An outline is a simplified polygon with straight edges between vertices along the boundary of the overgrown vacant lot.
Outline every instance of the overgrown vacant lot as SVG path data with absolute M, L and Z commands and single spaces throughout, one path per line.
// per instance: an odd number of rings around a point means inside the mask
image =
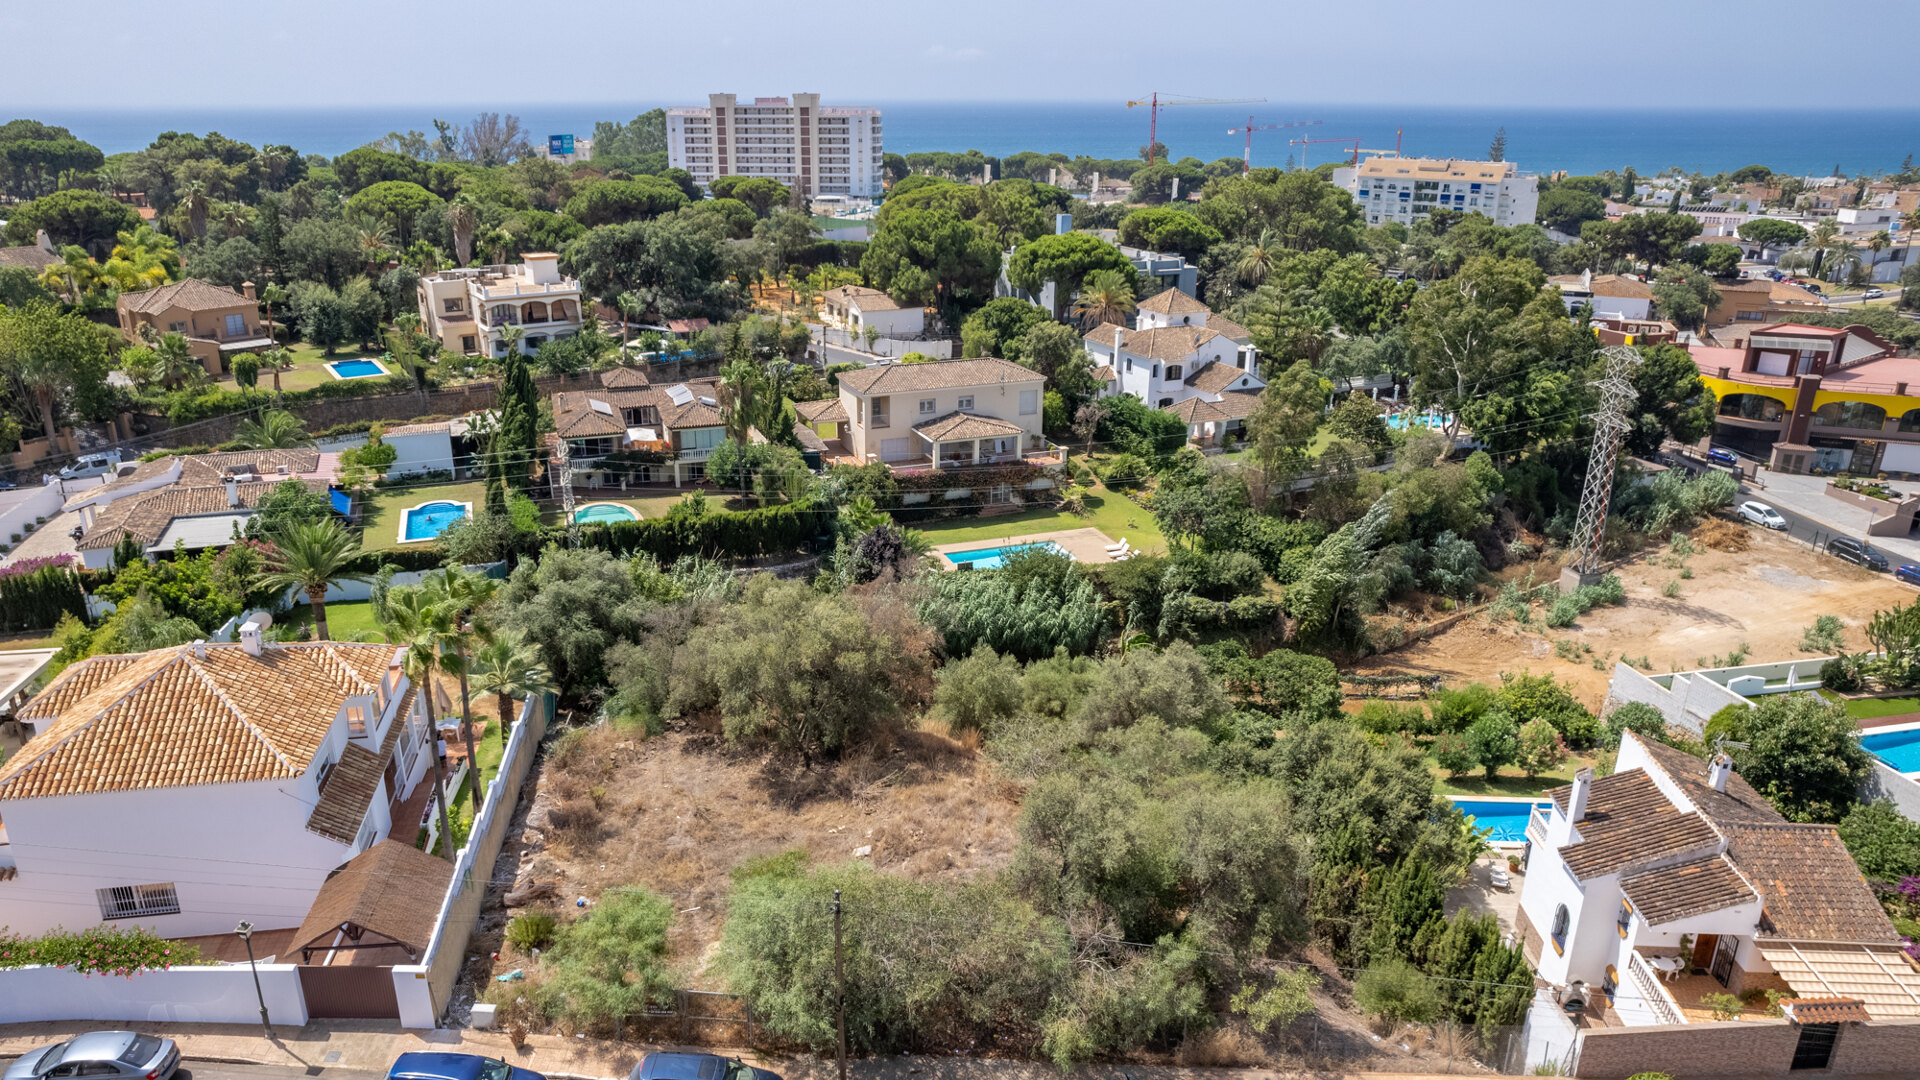
M 821 864 L 848 860 L 862 846 L 876 868 L 917 878 L 962 880 L 1006 866 L 1015 845 L 1018 787 L 995 779 L 990 763 L 967 746 L 941 734 L 913 730 L 840 762 L 817 762 L 811 770 L 725 747 L 716 734 L 676 732 L 651 739 L 605 726 L 572 737 L 580 742 L 555 754 L 539 775 L 531 822 L 545 824 L 546 850 L 523 859 L 521 880 L 554 881 L 560 905 L 620 885 L 640 885 L 669 897 L 681 912 L 673 927 L 672 953 L 695 989 L 717 986 L 701 969 L 701 958 L 724 926 L 730 871 L 754 858 L 802 848 Z M 502 956 L 503 971 L 518 965 L 512 957 Z M 555 825 L 552 807 L 567 807 Z
M 1450 682 L 1494 681 L 1502 671 L 1549 672 L 1571 684 L 1590 707 L 1601 704 L 1615 660 L 1623 656 L 1648 660 L 1652 673 L 1699 668 L 1746 646 L 1749 662 L 1783 661 L 1811 655 L 1799 651 L 1800 635 L 1821 614 L 1838 615 L 1846 626 L 1848 650 L 1868 648 L 1861 629 L 1874 611 L 1913 600 L 1913 588 L 1818 552 L 1775 533 L 1749 528 L 1750 548 L 1740 553 L 1702 549 L 1684 560 L 1693 576 L 1683 579 L 1666 548 L 1653 548 L 1616 568 L 1628 592 L 1625 606 L 1595 608 L 1570 628 L 1554 631 L 1537 620 L 1529 626 L 1477 616 L 1397 652 L 1370 658 L 1359 666 L 1364 671 L 1401 670 L 1444 674 Z M 1573 662 L 1556 655 L 1555 642 L 1564 638 L 1592 649 Z M 1677 582 L 1678 596 L 1666 596 L 1663 590 Z

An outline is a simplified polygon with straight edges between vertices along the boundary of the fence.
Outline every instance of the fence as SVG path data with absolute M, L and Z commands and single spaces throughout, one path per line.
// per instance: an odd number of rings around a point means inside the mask
M 93 975 L 64 968 L 38 967 L 0 969 L 0 1014 L 7 1022 L 68 1021 L 258 1023 L 260 1006 L 248 964 L 146 970 L 127 977 Z M 287 964 L 259 964 L 260 989 L 275 1024 L 304 1025 L 309 1018 L 296 966 Z
M 845 348 L 851 348 L 886 357 L 898 357 L 914 351 L 940 360 L 958 356 L 958 343 L 947 338 L 901 339 L 882 336 L 875 339 L 870 349 L 862 335 L 840 329 L 822 328 L 824 343 Z
M 508 739 L 498 774 L 487 788 L 483 804 L 472 825 L 467 845 L 456 855 L 454 877 L 436 919 L 431 938 L 419 964 L 398 966 L 392 970 L 402 1027 L 433 1028 L 446 1007 L 461 969 L 505 834 L 540 741 L 553 714 L 555 699 L 551 696 L 529 696 Z

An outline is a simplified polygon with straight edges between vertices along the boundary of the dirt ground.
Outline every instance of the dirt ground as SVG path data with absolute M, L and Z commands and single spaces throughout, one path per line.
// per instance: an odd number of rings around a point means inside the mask
M 1653 549 L 1616 567 L 1629 595 L 1626 605 L 1596 608 L 1567 630 L 1546 629 L 1538 607 L 1531 627 L 1509 621 L 1494 624 L 1481 614 L 1397 651 L 1367 658 L 1355 667 L 1363 673 L 1402 671 L 1443 674 L 1449 682 L 1496 681 L 1501 672 L 1526 670 L 1552 674 L 1573 686 L 1583 701 L 1596 709 L 1603 701 L 1615 659 L 1646 657 L 1653 672 L 1696 669 L 1746 644 L 1749 662 L 1770 662 L 1807 656 L 1797 648 L 1803 631 L 1822 614 L 1838 615 L 1847 627 L 1849 650 L 1868 647 L 1861 629 L 1874 611 L 1913 600 L 1916 591 L 1883 575 L 1843 563 L 1775 533 L 1752 528 L 1750 550 L 1734 553 L 1703 549 L 1686 560 L 1693 577 L 1681 580 L 1663 548 Z M 1554 642 L 1566 637 L 1584 648 L 1577 662 L 1556 656 Z M 1672 598 L 1662 595 L 1663 587 L 1677 580 L 1681 594 Z
M 996 779 L 987 760 L 969 745 L 931 732 L 907 731 L 870 755 L 800 769 L 797 763 L 772 764 L 764 755 L 737 753 L 711 734 L 676 732 L 651 739 L 602 727 L 588 733 L 589 746 L 576 764 L 543 766 L 521 844 L 517 881 L 555 882 L 557 899 L 535 906 L 567 917 L 576 911 L 572 901 L 620 885 L 640 885 L 671 898 L 680 910 L 672 935 L 673 959 L 693 976 L 692 989 L 716 988 L 700 967 L 724 926 L 730 871 L 753 858 L 804 848 L 819 863 L 866 859 L 877 869 L 924 879 L 962 880 L 1006 866 L 1014 848 L 1020 788 Z M 578 805 L 583 793 L 597 809 L 588 824 L 555 825 L 554 807 Z

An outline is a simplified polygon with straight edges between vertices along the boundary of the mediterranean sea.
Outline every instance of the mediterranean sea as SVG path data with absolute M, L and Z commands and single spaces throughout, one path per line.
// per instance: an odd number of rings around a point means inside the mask
M 1526 171 L 1587 173 L 1630 165 L 1644 175 L 1673 166 L 1712 173 L 1756 163 L 1799 176 L 1895 171 L 1909 154 L 1920 154 L 1920 109 L 1544 109 L 1513 107 L 1384 106 L 1272 102 L 1255 105 L 1170 107 L 1160 113 L 1159 138 L 1176 157 L 1240 157 L 1244 136 L 1227 132 L 1253 116 L 1255 125 L 1320 120 L 1309 128 L 1254 133 L 1254 165 L 1319 164 L 1351 154 L 1352 141 L 1288 146 L 1288 137 L 1357 140 L 1366 149 L 1400 149 L 1409 156 L 1483 158 L 1496 129 L 1506 128 L 1508 158 Z M 254 144 L 281 143 L 332 157 L 396 130 L 432 131 L 433 117 L 464 123 L 482 109 L 517 114 L 536 140 L 552 134 L 589 135 L 596 120 L 627 121 L 656 102 L 518 106 L 505 102 L 466 106 L 312 109 L 26 110 L 35 119 L 65 126 L 110 154 L 143 148 L 161 131 L 218 132 Z M 874 104 L 883 110 L 885 149 L 896 153 L 978 150 L 995 157 L 1028 150 L 1105 158 L 1133 157 L 1147 140 L 1148 110 L 1114 103 L 1057 102 L 861 102 L 828 100 L 827 104 Z

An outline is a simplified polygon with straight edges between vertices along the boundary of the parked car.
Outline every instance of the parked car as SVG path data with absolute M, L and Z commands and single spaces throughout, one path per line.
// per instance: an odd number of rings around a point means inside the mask
M 1707 460 L 1712 463 L 1738 468 L 1739 463 L 1739 456 L 1733 452 L 1722 448 L 1715 447 L 1709 449 L 1706 454 Z
M 1801 287 L 1811 292 L 1818 294 L 1823 294 L 1823 289 L 1821 285 L 1812 281 L 1801 282 Z
M 1848 537 L 1836 537 L 1827 542 L 1827 550 L 1829 554 L 1846 561 L 1874 570 L 1883 572 L 1889 570 L 1889 564 L 1885 556 L 1873 549 L 1867 543 Z
M 1862 295 L 1864 299 L 1870 300 L 1883 298 L 1886 294 L 1883 290 L 1876 288 L 1871 288 L 1864 291 Z
M 1740 516 L 1753 523 L 1769 529 L 1784 530 L 1788 529 L 1788 522 L 1779 512 L 1767 504 L 1756 501 L 1742 502 L 1736 509 Z
M 1786 276 L 1783 272 L 1776 270 L 1771 270 L 1766 273 L 1773 281 L 1780 281 L 1785 280 Z
M 1920 565 L 1912 564 L 1902 564 L 1894 570 L 1893 575 L 1896 580 L 1913 585 L 1920 586 Z
M 80 479 L 103 475 L 117 468 L 121 460 L 121 454 L 117 450 L 103 453 L 84 455 L 58 471 L 58 476 L 63 479 Z
M 491 1058 L 479 1055 L 445 1052 L 408 1052 L 396 1058 L 387 1075 L 390 1080 L 547 1080 L 542 1074 L 511 1065 L 503 1059 Z
M 631 1071 L 629 1080 L 783 1080 L 777 1073 L 747 1065 L 739 1060 L 711 1054 L 669 1053 L 653 1053 L 648 1055 Z
M 69 1078 L 124 1078 L 128 1080 L 170 1080 L 179 1069 L 180 1055 L 174 1040 L 128 1031 L 96 1031 L 81 1034 L 67 1041 L 29 1051 L 9 1065 L 4 1074 L 5 1080 L 62 1080 Z

